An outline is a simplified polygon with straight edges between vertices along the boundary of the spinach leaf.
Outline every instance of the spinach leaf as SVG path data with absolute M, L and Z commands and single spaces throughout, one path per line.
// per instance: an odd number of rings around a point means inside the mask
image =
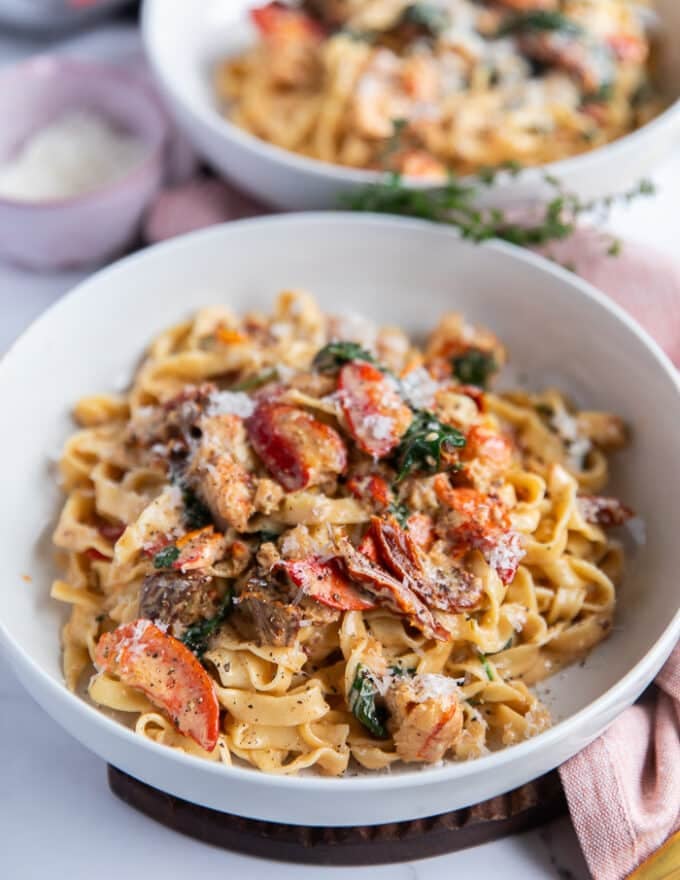
M 184 508 L 183 512 L 183 516 L 186 526 L 191 530 L 203 528 L 213 522 L 212 514 L 208 508 L 191 488 L 187 486 L 182 486 L 182 496 Z
M 393 128 L 393 132 L 389 137 L 382 155 L 382 162 L 386 167 L 391 158 L 403 148 L 403 136 L 408 124 L 408 120 L 404 118 L 396 118 L 392 120 Z
M 374 43 L 376 39 L 376 32 L 368 30 L 359 30 L 348 27 L 343 27 L 336 33 L 356 42 L 362 42 L 370 44 Z
M 425 2 L 418 2 L 409 5 L 405 8 L 397 25 L 410 25 L 424 31 L 428 36 L 437 37 L 451 25 L 451 17 L 449 11 L 441 6 Z
M 583 105 L 608 103 L 612 100 L 614 93 L 614 83 L 610 80 L 606 80 L 594 91 L 587 94 L 583 97 L 582 101 Z
M 255 534 L 260 543 L 274 542 L 280 537 L 280 533 L 272 531 L 266 530 L 261 530 Z
M 514 15 L 502 25 L 497 36 L 503 36 L 520 31 L 533 31 L 560 32 L 573 35 L 581 35 L 583 31 L 579 24 L 557 11 L 543 10 L 534 10 Z
M 405 667 L 395 664 L 388 668 L 389 674 L 393 677 L 414 677 L 416 673 L 416 667 Z
M 478 652 L 478 657 L 485 671 L 487 677 L 489 681 L 495 681 L 495 676 L 487 658 L 485 654 L 481 652 Z
M 330 343 L 319 350 L 313 360 L 312 367 L 321 372 L 333 372 L 346 363 L 357 360 L 375 363 L 373 355 L 357 343 L 348 341 L 336 341 Z
M 180 640 L 198 657 L 201 658 L 207 649 L 209 639 L 227 616 L 231 609 L 232 605 L 232 594 L 229 589 L 224 597 L 216 615 L 211 618 L 199 621 L 188 628 Z
M 174 545 L 169 545 L 164 548 L 153 556 L 153 562 L 154 568 L 159 569 L 170 568 L 175 561 L 180 557 L 180 550 Z
M 449 449 L 462 447 L 466 444 L 464 435 L 454 427 L 444 424 L 433 414 L 426 410 L 419 410 L 414 414 L 414 418 L 396 450 L 396 459 L 398 468 L 397 483 L 404 479 L 410 472 L 418 470 L 431 473 L 441 470 L 441 454 Z
M 379 693 L 374 676 L 370 669 L 360 663 L 357 667 L 355 678 L 348 697 L 349 708 L 360 723 L 364 725 L 375 737 L 384 738 L 388 735 L 385 724 L 385 713 L 376 706 L 376 697 Z
M 408 530 L 408 519 L 410 515 L 410 511 L 408 507 L 405 503 L 396 501 L 389 504 L 386 511 L 393 516 L 401 527 Z
M 231 391 L 248 391 L 255 390 L 279 378 L 278 370 L 274 367 L 244 379 L 230 388 Z
M 471 348 L 466 352 L 452 359 L 452 371 L 461 383 L 474 385 L 483 388 L 487 387 L 489 379 L 498 368 L 498 364 L 492 354 L 476 348 Z

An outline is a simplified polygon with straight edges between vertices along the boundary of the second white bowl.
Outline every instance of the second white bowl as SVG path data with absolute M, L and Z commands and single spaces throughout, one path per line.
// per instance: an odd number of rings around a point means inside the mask
M 341 195 L 381 178 L 378 172 L 351 169 L 304 157 L 269 144 L 245 132 L 221 116 L 211 82 L 212 67 L 218 60 L 237 53 L 256 37 L 248 24 L 247 9 L 262 4 L 246 0 L 205 0 L 200 4 L 188 4 L 182 0 L 144 0 L 142 26 L 145 49 L 157 81 L 167 99 L 171 112 L 196 149 L 222 174 L 265 203 L 288 210 L 338 207 Z M 492 203 L 504 206 L 546 196 L 549 191 L 542 180 L 545 168 L 560 178 L 569 190 L 587 199 L 624 190 L 640 178 L 649 174 L 677 144 L 680 134 L 680 51 L 674 35 L 680 34 L 680 4 L 675 0 L 657 0 L 662 36 L 660 78 L 672 105 L 660 116 L 642 128 L 606 146 L 538 169 L 530 169 L 493 187 Z M 428 189 L 433 183 L 409 179 L 409 186 Z

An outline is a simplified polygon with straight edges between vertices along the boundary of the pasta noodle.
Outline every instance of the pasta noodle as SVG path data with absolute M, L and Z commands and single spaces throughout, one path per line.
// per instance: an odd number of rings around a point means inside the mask
M 624 557 L 610 530 L 632 515 L 617 499 L 596 495 L 607 483 L 607 454 L 626 443 L 625 426 L 607 413 L 577 412 L 559 391 L 495 393 L 485 388 L 506 355 L 493 333 L 469 325 L 458 315 L 445 315 L 423 347 L 416 347 L 401 330 L 323 314 L 309 294 L 287 291 L 280 295 L 271 316 L 254 313 L 239 318 L 224 308 L 206 308 L 153 341 L 126 396 L 81 399 L 74 411 L 81 428 L 65 444 L 60 473 L 67 497 L 53 537 L 66 562 L 62 577 L 53 582 L 52 597 L 72 607 L 63 635 L 64 680 L 75 691 L 89 678 L 88 695 L 95 704 L 130 715 L 138 735 L 210 760 L 243 763 L 268 773 L 316 772 L 340 776 L 351 766 L 380 771 L 397 761 L 434 763 L 446 757 L 464 761 L 533 736 L 550 724 L 549 713 L 528 687 L 587 654 L 611 629 Z
M 303 0 L 291 4 L 271 3 L 251 12 L 259 36 L 255 46 L 217 66 L 215 89 L 225 114 L 237 125 L 271 144 L 323 161 L 352 167 L 394 171 L 418 177 L 440 179 L 450 172 L 464 174 L 512 163 L 538 165 L 582 153 L 622 136 L 659 113 L 663 105 L 651 84 L 652 11 L 628 0 L 436 0 L 415 3 L 408 0 Z

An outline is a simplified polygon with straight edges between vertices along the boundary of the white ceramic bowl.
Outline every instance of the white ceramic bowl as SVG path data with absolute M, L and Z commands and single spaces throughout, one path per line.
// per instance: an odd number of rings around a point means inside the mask
M 28 267 L 42 270 L 97 264 L 122 253 L 138 232 L 145 209 L 160 187 L 163 177 L 168 124 L 158 100 L 139 78 L 118 67 L 45 55 L 0 70 L 0 163 L 9 159 L 31 135 L 63 114 L 75 110 L 88 110 L 102 115 L 107 121 L 139 138 L 146 148 L 139 162 L 116 180 L 105 182 L 95 189 L 73 197 L 46 201 L 22 201 L 0 196 L 0 257 Z
M 668 538 L 673 524 L 680 521 L 680 437 L 677 431 L 680 391 L 676 373 L 660 350 L 615 306 L 576 277 L 535 256 L 506 245 L 477 246 L 459 241 L 451 231 L 422 223 L 343 214 L 314 214 L 237 222 L 171 241 L 126 259 L 94 276 L 47 312 L 22 336 L 0 365 L 0 398 L 11 419 L 0 437 L 0 471 L 5 517 L 0 537 L 0 556 L 4 561 L 3 601 L 0 607 L 0 640 L 21 681 L 44 709 L 78 739 L 109 762 L 156 787 L 207 806 L 259 819 L 316 825 L 372 824 L 436 814 L 502 793 L 554 767 L 582 748 L 643 690 L 660 667 L 680 634 L 677 579 L 680 568 L 680 542 Z M 628 566 L 613 635 L 585 662 L 550 680 L 550 706 L 558 723 L 536 738 L 475 761 L 336 779 L 271 777 L 254 770 L 204 762 L 145 740 L 67 691 L 61 679 L 59 633 L 64 607 L 48 597 L 54 567 L 49 539 L 61 499 L 49 466 L 72 428 L 68 408 L 82 395 L 114 388 L 132 369 L 151 336 L 204 303 L 223 301 L 238 310 L 269 306 L 277 291 L 294 285 L 313 290 L 326 310 L 353 310 L 424 333 L 446 309 L 462 309 L 470 319 L 490 325 L 506 341 L 516 367 L 535 383 L 559 381 L 580 402 L 620 412 L 634 427 L 634 445 L 616 460 L 614 487 L 646 520 L 648 540 Z
M 256 38 L 247 18 L 247 9 L 262 3 L 249 0 L 205 0 L 200 4 L 190 4 L 180 0 L 144 0 L 142 26 L 145 49 L 157 81 L 167 99 L 172 114 L 196 149 L 221 173 L 264 202 L 284 209 L 337 208 L 341 194 L 381 178 L 378 172 L 349 169 L 294 154 L 252 136 L 226 120 L 219 111 L 211 80 L 211 70 L 218 59 L 237 53 Z M 637 131 L 603 148 L 546 166 L 572 191 L 586 198 L 622 191 L 652 171 L 680 140 L 680 42 L 670 36 L 680 34 L 680 4 L 675 0 L 657 0 L 663 39 L 660 63 L 660 78 L 672 104 L 665 113 Z M 497 183 L 487 201 L 503 206 L 547 196 L 541 169 L 527 169 L 520 176 Z M 434 184 L 411 179 L 410 186 L 426 188 Z

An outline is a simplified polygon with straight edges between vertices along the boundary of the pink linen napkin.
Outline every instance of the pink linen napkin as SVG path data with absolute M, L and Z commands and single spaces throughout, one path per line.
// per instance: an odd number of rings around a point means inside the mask
M 571 267 L 583 278 L 608 295 L 633 316 L 660 345 L 676 365 L 680 367 L 680 263 L 648 246 L 626 240 L 618 256 L 607 256 L 608 242 L 600 231 L 586 227 L 576 231 L 572 236 L 545 249 L 553 259 Z
M 589 867 L 596 880 L 621 880 L 637 867 L 680 827 L 680 647 L 678 645 L 655 681 L 659 689 L 628 709 L 596 740 L 559 769 L 573 822 Z

